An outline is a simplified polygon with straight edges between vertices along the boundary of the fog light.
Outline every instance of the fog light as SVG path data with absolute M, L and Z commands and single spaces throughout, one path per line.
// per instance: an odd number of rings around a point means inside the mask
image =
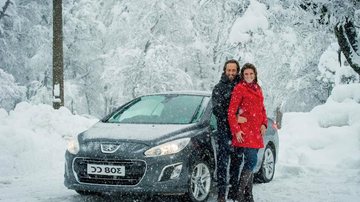
M 175 179 L 179 177 L 181 173 L 182 169 L 182 163 L 175 163 L 177 164 L 168 165 L 164 167 L 159 177 L 158 181 L 164 181 L 172 179 Z
M 174 167 L 173 171 L 170 177 L 170 179 L 174 179 L 179 177 L 182 170 L 182 164 L 181 164 L 174 166 Z

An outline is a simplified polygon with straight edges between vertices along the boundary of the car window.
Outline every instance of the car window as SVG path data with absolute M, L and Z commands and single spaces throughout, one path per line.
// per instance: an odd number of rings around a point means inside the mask
M 217 130 L 217 121 L 215 116 L 212 112 L 210 120 L 210 125 L 212 130 Z
M 163 96 L 153 96 L 149 97 L 144 97 L 141 101 L 136 103 L 129 108 L 129 109 L 124 111 L 118 120 L 120 122 L 126 119 L 127 119 L 138 116 L 159 116 L 164 107 L 164 104 L 160 103 L 165 99 Z
M 204 97 L 202 103 L 199 107 L 199 110 L 198 108 L 196 115 L 195 113 L 193 120 L 194 118 L 193 122 L 195 122 L 199 121 L 205 111 L 210 99 L 210 97 Z
M 209 98 L 206 97 L 207 102 L 204 101 L 204 96 L 190 95 L 154 95 L 150 96 L 145 96 L 135 100 L 123 109 L 121 108 L 110 117 L 107 122 L 116 123 L 152 123 L 175 124 L 186 124 L 198 121 L 201 117 L 207 105 Z

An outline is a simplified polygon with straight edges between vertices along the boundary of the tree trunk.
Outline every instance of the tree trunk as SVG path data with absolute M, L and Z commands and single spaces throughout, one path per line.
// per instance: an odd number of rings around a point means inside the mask
M 64 106 L 64 96 L 63 61 L 63 43 L 62 20 L 62 0 L 53 0 L 53 96 L 54 100 L 53 101 L 53 105 L 54 109 L 58 109 L 62 106 Z
M 85 96 L 87 105 L 87 110 L 89 115 L 91 115 L 91 109 L 89 97 L 87 92 L 85 92 Z

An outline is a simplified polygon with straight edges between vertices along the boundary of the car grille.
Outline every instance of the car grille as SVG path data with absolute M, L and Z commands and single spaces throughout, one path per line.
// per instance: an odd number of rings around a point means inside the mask
M 99 159 L 79 158 L 75 158 L 74 161 L 73 168 L 79 182 L 84 183 L 98 184 L 115 185 L 134 185 L 138 184 L 144 175 L 146 168 L 146 164 L 144 161 L 134 160 L 117 160 Z M 87 174 L 87 163 L 103 165 L 108 165 L 125 166 L 126 174 L 125 176 L 107 176 L 103 175 Z

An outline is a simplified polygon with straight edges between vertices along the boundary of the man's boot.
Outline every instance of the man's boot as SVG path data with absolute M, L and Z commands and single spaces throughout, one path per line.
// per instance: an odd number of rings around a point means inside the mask
M 251 174 L 248 181 L 246 188 L 245 186 L 245 191 L 244 195 L 247 202 L 254 202 L 254 200 L 252 192 L 253 184 L 253 179 L 254 175 L 252 172 Z
M 233 185 L 235 186 L 231 186 L 229 189 L 228 196 L 227 194 L 227 199 L 230 199 L 235 201 L 237 198 L 237 193 L 238 189 L 237 186 Z
M 234 201 L 237 199 L 237 193 L 239 189 L 238 185 L 239 183 L 239 181 L 240 169 L 243 157 L 244 156 L 240 155 L 234 151 L 232 151 L 231 155 L 230 174 L 230 178 L 229 182 L 230 184 L 229 193 L 228 191 L 227 199 L 230 199 Z M 232 149 L 234 149 L 233 147 Z
M 237 195 L 237 201 L 240 202 L 245 202 L 247 201 L 245 197 L 245 189 L 248 184 L 250 178 L 253 173 L 249 170 L 243 170 L 240 177 L 239 184 L 239 189 Z
M 221 197 L 219 194 L 217 201 L 220 202 L 226 202 L 225 195 L 221 195 Z
M 236 176 L 231 176 L 230 181 L 230 185 L 227 197 L 227 199 L 230 199 L 235 201 L 237 198 L 237 193 L 239 189 L 238 185 L 239 183 L 239 179 L 238 179 L 240 177 L 237 177 L 237 179 L 236 178 Z
M 217 201 L 220 202 L 226 202 L 226 186 L 219 186 L 218 189 L 219 189 L 218 192 L 218 197 Z

